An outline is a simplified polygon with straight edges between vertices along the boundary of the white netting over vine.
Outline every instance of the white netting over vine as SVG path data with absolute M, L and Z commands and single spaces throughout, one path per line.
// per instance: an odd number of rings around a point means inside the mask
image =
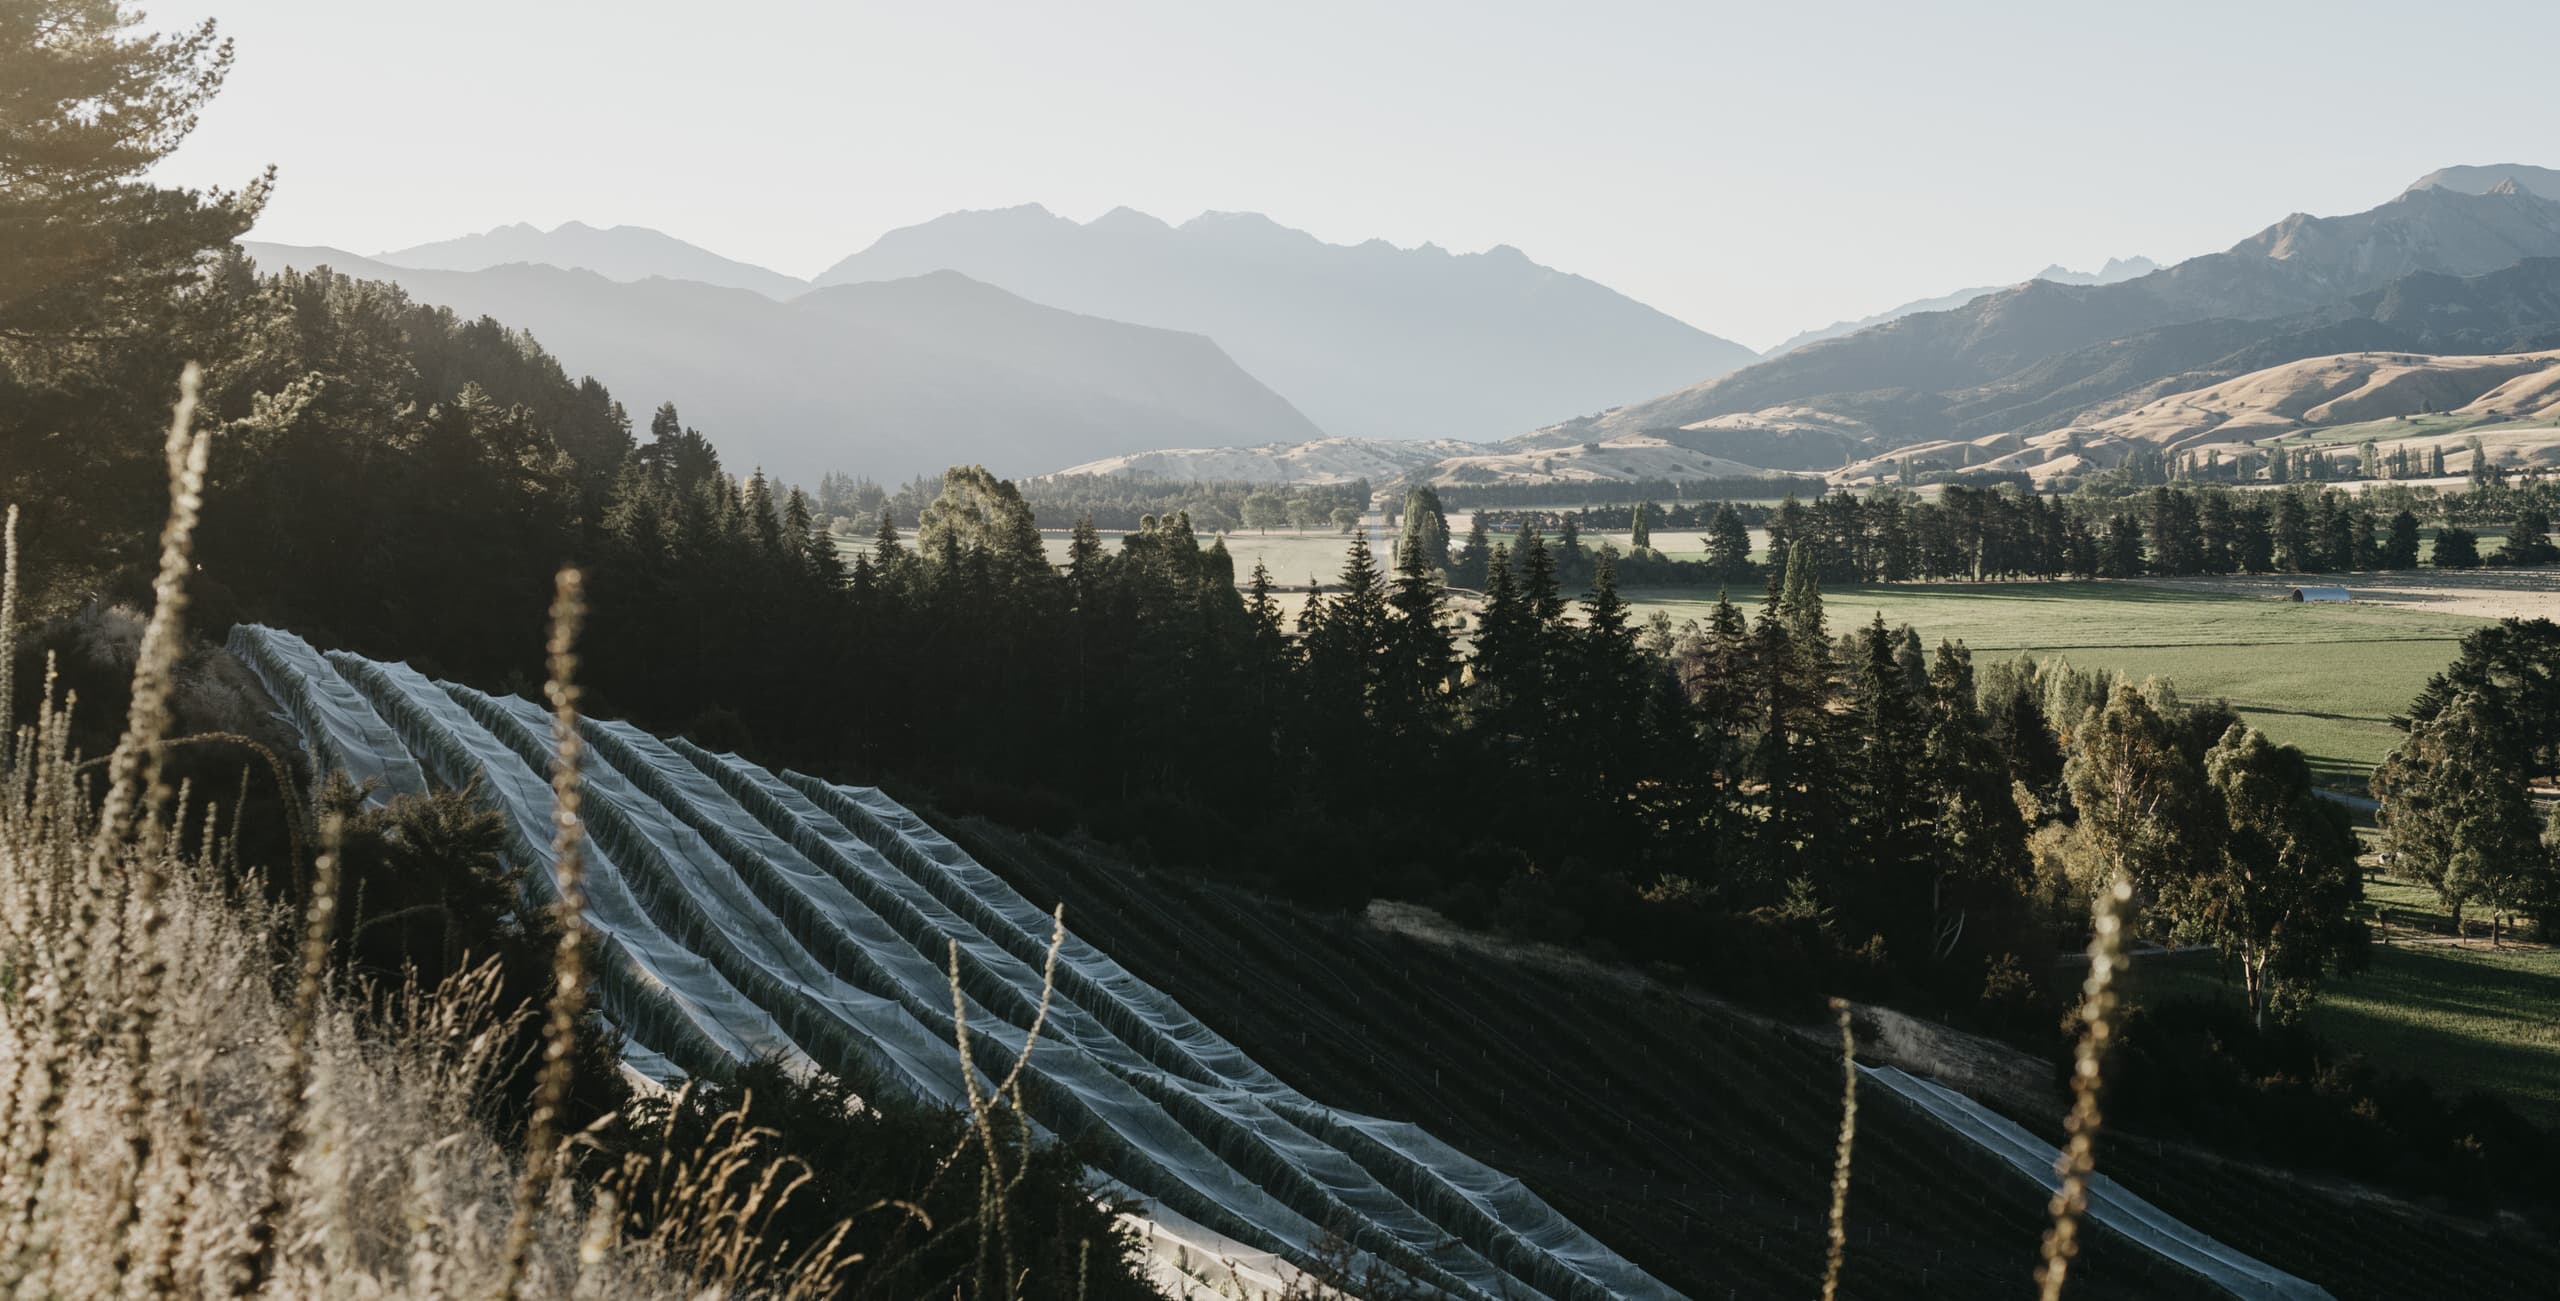
M 813 1061 L 864 1090 L 891 1090 L 946 1107 L 963 1100 L 946 961 L 956 943 L 974 1053 L 983 1071 L 1005 1072 L 1020 1053 L 1038 1002 L 1052 920 L 915 815 L 875 789 L 838 786 L 655 737 L 622 723 L 588 723 L 587 818 L 591 839 L 588 919 L 600 939 L 603 1013 L 628 1037 L 632 1064 L 653 1074 L 711 1073 L 758 1054 Z M 1576 1227 L 1520 1184 L 1410 1125 L 1330 1109 L 1290 1089 L 1173 1001 L 1070 933 L 1063 947 L 1049 1021 L 1026 1072 L 1028 1104 L 1045 1130 L 1083 1139 L 1108 1187 L 1158 1207 L 1166 1230 L 1268 1255 L 1257 1269 L 1315 1266 L 1328 1234 L 1439 1293 L 1468 1298 L 1609 1298 L 1677 1295 Z M 316 651 L 292 634 L 247 625 L 232 632 L 231 649 L 263 679 L 317 762 L 397 792 L 471 786 L 506 818 L 536 901 L 550 896 L 549 715 L 539 704 L 430 680 L 405 666 Z

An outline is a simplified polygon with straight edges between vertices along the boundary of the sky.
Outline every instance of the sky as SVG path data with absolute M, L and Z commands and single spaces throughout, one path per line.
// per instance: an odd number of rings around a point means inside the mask
M 1125 205 L 1177 222 L 1204 210 L 1256 211 L 1334 242 L 1432 243 L 1463 253 L 1505 243 L 1751 347 L 1920 297 L 2138 253 L 2167 261 L 2223 247 L 2288 214 L 2361 211 L 2449 163 L 2560 163 L 2548 52 L 2560 44 L 2560 5 L 2537 0 L 2154 3 L 1502 3 L 1158 0 L 664 3 L 572 0 L 165 0 L 150 15 L 162 27 L 214 17 L 239 46 L 231 81 L 161 179 L 233 186 L 273 162 L 280 184 L 255 238 L 374 253 L 520 221 L 648 225 L 731 257 L 808 277 L 891 230 L 955 210 L 1036 202 L 1079 220 Z

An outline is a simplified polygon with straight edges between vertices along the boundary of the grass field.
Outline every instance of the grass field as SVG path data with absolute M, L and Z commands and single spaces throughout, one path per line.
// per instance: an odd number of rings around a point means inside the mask
M 2367 884 L 2367 904 L 2390 913 L 2392 942 L 2375 946 L 2368 971 L 2329 984 L 2309 1012 L 2309 1027 L 2340 1048 L 2358 1052 L 2383 1069 L 2425 1077 L 2447 1093 L 2475 1090 L 2496 1094 L 2544 1125 L 2560 1125 L 2560 950 L 2527 945 L 2492 949 L 2474 916 L 2475 939 L 2468 943 L 2412 942 L 2411 930 L 2450 935 L 2450 923 L 2429 889 L 2387 878 Z M 2130 969 L 2130 987 L 2136 998 L 2186 995 L 2240 1001 L 2236 986 L 2223 978 L 2216 955 L 2202 953 L 2137 959 Z
M 2026 654 L 2062 656 L 2077 665 L 2168 679 L 2187 700 L 2222 697 L 2275 740 L 2303 748 L 2324 783 L 2360 790 L 2368 772 L 2399 740 L 2386 719 L 2408 705 L 2428 676 L 2452 659 L 2458 639 L 2482 620 L 2363 605 L 2298 605 L 2251 595 L 2181 591 L 2135 583 L 1926 584 L 1842 589 L 1824 594 L 1835 636 L 1881 612 L 1889 625 L 1911 622 L 1932 649 L 1942 637 L 1963 640 L 1981 663 Z M 1691 593 L 1630 592 L 1640 614 L 1661 608 L 1676 621 L 1704 617 L 1713 602 Z

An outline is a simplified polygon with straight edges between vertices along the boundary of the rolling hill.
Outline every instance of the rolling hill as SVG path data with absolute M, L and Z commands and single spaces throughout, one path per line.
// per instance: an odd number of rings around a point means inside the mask
M 1310 440 L 1322 434 L 1285 400 L 1247 374 L 1205 337 L 1090 317 L 1039 305 L 953 272 L 813 291 L 784 304 L 749 291 L 660 278 L 622 284 L 593 272 L 517 263 L 475 271 L 427 271 L 396 267 L 330 249 L 248 244 L 263 269 L 332 267 L 348 275 L 397 283 L 413 297 L 470 316 L 490 315 L 531 333 L 573 372 L 592 373 L 637 409 L 674 399 L 687 420 L 715 437 L 736 471 L 761 466 L 791 481 L 810 482 L 829 470 L 893 479 L 975 462 L 1012 476 L 1057 463 L 1206 440 L 1241 443 Z
M 1177 226 L 1125 208 L 1081 224 L 1032 206 L 959 213 L 893 232 L 817 277 L 819 286 L 854 284 L 950 269 L 1064 310 L 1207 335 L 1331 434 L 1364 438 L 1482 438 L 1600 408 L 1623 397 L 1723 373 L 1752 360 L 1751 350 L 1705 333 L 1594 282 L 1539 265 L 1509 246 L 1456 255 L 1430 245 L 1404 250 L 1377 239 L 1355 246 L 1331 245 L 1253 213 L 1208 213 Z
M 1568 432 L 1586 438 L 1653 430 L 1713 453 L 1733 454 L 1732 428 L 1701 423 L 1733 416 L 1744 433 L 1756 427 L 1754 412 L 1813 411 L 1871 428 L 1877 451 L 1910 443 L 2062 426 L 2079 411 L 2283 336 L 2385 308 L 2355 300 L 2415 277 L 2477 278 L 2560 252 L 2560 204 L 2529 193 L 2508 179 L 2478 195 L 2439 185 L 2415 188 L 2367 212 L 2323 219 L 2296 214 L 2222 251 L 2113 285 L 2071 286 L 2038 279 L 1949 310 L 1916 314 L 1791 353 L 1578 423 Z M 2332 345 L 2294 356 L 2341 351 Z
M 2368 441 L 2421 454 L 2441 448 L 2450 474 L 2471 469 L 2469 440 L 2477 436 L 2492 464 L 2513 468 L 2560 466 L 2560 349 L 2540 352 L 2443 355 L 2388 351 L 2344 353 L 2286 362 L 2188 391 L 2164 395 L 2119 414 L 2044 433 L 1995 435 L 1971 441 L 1918 443 L 1850 466 L 1837 477 L 1851 483 L 1892 477 L 1904 456 L 1942 464 L 1960 463 L 1989 471 L 2022 470 L 2042 484 L 2118 463 L 2136 445 L 2230 462 L 2246 449 L 2305 443 L 2347 449 Z

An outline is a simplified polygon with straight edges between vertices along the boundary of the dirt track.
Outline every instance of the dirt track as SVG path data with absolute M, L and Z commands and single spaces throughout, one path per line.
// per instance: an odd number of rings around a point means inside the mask
M 2150 578 L 2141 580 L 2145 585 L 2191 591 L 2220 592 L 2281 598 L 2289 588 L 2308 583 L 2345 586 L 2356 602 L 2492 619 L 2513 617 L 2560 619 L 2560 568 L 2454 571 L 2429 570 L 2339 575 L 2276 575 Z

